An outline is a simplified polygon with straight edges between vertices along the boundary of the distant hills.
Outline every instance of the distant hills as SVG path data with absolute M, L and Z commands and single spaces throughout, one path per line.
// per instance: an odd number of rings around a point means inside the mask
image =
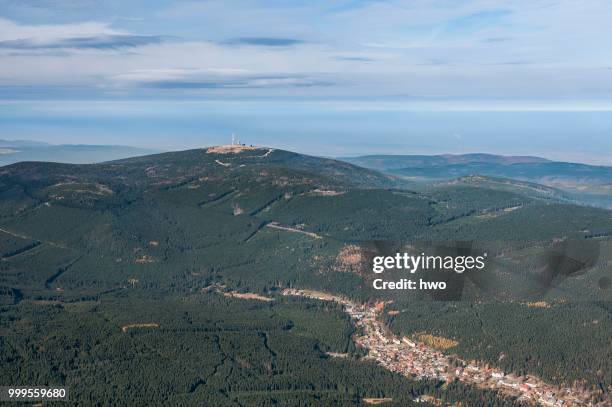
M 341 158 L 340 161 L 332 160 L 315 164 L 312 160 L 295 158 L 307 156 L 295 155 L 293 165 L 301 163 L 306 171 L 314 170 L 317 165 L 324 165 L 317 171 L 326 170 L 345 179 L 359 180 L 359 185 L 370 185 L 390 187 L 408 187 L 419 190 L 432 184 L 443 185 L 447 183 L 485 186 L 529 195 L 607 208 L 612 208 L 612 167 L 553 161 L 533 156 L 507 156 L 479 153 L 468 154 L 420 155 L 374 155 Z M 155 150 L 119 145 L 56 145 L 30 140 L 0 140 L 0 166 L 27 161 L 85 164 L 97 163 L 149 155 L 160 152 Z M 365 169 L 379 171 L 366 173 Z M 346 166 L 344 162 L 355 166 Z
M 470 154 L 462 154 L 424 155 L 370 155 L 355 157 L 346 157 L 341 159 L 358 165 L 383 171 L 398 170 L 406 168 L 420 168 L 443 167 L 451 165 L 479 164 L 500 165 L 525 164 L 528 163 L 545 163 L 550 161 L 544 158 L 529 156 L 507 156 L 479 153 L 474 153 Z
M 578 202 L 612 208 L 612 167 L 553 161 L 538 157 L 526 156 L 506 156 L 487 154 L 465 154 L 463 155 L 375 155 L 350 158 L 342 158 L 347 162 L 396 175 L 413 181 L 432 182 L 446 181 L 475 175 L 525 181 L 539 184 L 567 192 L 565 196 Z
M 76 400 L 90 400 L 89 391 L 107 392 L 89 384 L 101 379 L 121 387 L 127 383 L 126 372 L 145 388 L 151 376 L 169 381 L 167 392 L 185 397 L 175 404 L 231 405 L 214 398 L 239 389 L 269 391 L 270 378 L 282 375 L 283 394 L 297 382 L 309 389 L 350 388 L 349 384 L 332 382 L 347 376 L 326 370 L 345 362 L 342 373 L 367 366 L 366 383 L 398 387 L 391 380 L 374 378 L 373 367 L 351 356 L 330 362 L 325 352 L 350 353 L 351 326 L 332 323 L 326 316 L 331 307 L 278 295 L 286 287 L 322 290 L 363 301 L 388 299 L 394 308 L 386 317 L 392 330 L 407 337 L 422 331 L 458 341 L 459 345 L 451 350 L 465 360 L 481 360 L 506 371 L 533 374 L 560 385 L 584 379 L 587 385 L 607 390 L 611 386 L 609 290 L 605 289 L 612 257 L 612 211 L 563 202 L 554 188 L 503 178 L 473 176 L 432 182 L 422 187 L 398 177 L 345 162 L 274 149 L 240 146 L 221 146 L 157 154 L 86 165 L 39 162 L 23 162 L 0 167 L 0 325 L 7 334 L 0 337 L 0 362 L 20 369 L 0 371 L 0 381 L 29 384 L 34 372 L 49 383 L 66 383 Z M 373 273 L 366 263 L 372 254 L 397 251 L 394 242 L 457 242 L 456 250 L 486 249 L 490 254 L 486 273 L 436 273 L 430 277 L 449 282 L 449 296 L 424 293 L 377 291 L 372 288 Z M 229 292 L 254 293 L 273 300 L 263 302 L 228 296 Z M 287 372 L 293 367 L 307 372 L 307 379 L 290 380 Z M 322 335 L 348 345 L 329 347 Z M 235 370 L 248 387 L 232 382 Z M 391 281 L 402 276 L 393 271 L 384 276 Z M 191 403 L 194 396 L 213 402 Z M 141 326 L 126 334 L 123 327 Z M 239 405 L 266 405 L 246 401 Z
M 23 161 L 41 161 L 80 164 L 101 162 L 155 153 L 157 150 L 117 145 L 55 145 L 42 142 L 26 140 L 4 140 L 0 139 L 0 166 Z
M 50 144 L 43 142 L 31 140 L 10 140 L 0 139 L 0 147 L 4 147 L 8 146 L 13 147 L 36 147 L 49 146 Z

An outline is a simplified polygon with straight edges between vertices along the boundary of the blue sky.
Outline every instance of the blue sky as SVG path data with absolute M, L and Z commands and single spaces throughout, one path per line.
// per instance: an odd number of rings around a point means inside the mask
M 500 117 L 500 112 L 514 112 L 518 121 L 531 117 L 517 112 L 566 112 L 560 115 L 540 114 L 538 120 L 557 120 L 539 127 L 555 130 L 559 117 L 576 118 L 567 128 L 580 129 L 587 111 L 598 117 L 612 111 L 612 53 L 608 52 L 612 29 L 612 3 L 607 0 L 572 1 L 562 0 L 504 1 L 484 0 L 355 0 L 333 1 L 228 0 L 178 1 L 154 0 L 0 0 L 0 138 L 33 138 L 62 141 L 82 137 L 83 142 L 92 142 L 90 133 L 100 142 L 117 138 L 145 145 L 147 121 L 159 114 L 169 119 L 166 131 L 174 135 L 151 137 L 151 145 L 197 145 L 190 134 L 199 129 L 204 144 L 222 137 L 234 127 L 255 137 L 261 127 L 270 133 L 280 133 L 289 115 L 295 127 L 313 128 L 312 139 L 335 137 L 337 145 L 350 144 L 349 130 L 334 133 L 333 128 L 346 128 L 355 116 L 369 117 L 371 126 L 396 138 L 400 128 L 409 150 L 417 136 L 429 133 L 430 142 L 444 148 L 444 139 L 463 132 L 481 133 L 476 123 L 466 130 L 464 117 Z M 596 151 L 612 152 L 612 147 L 601 140 L 601 119 L 594 119 L 574 141 L 565 143 L 564 151 L 590 136 Z M 209 121 L 183 117 L 172 126 L 171 121 L 184 103 L 191 103 L 186 111 L 199 115 L 198 102 L 221 115 Z M 247 121 L 251 127 L 231 124 L 245 116 L 231 111 L 237 101 L 257 106 L 265 123 L 253 116 Z M 410 120 L 410 112 L 426 112 L 433 122 L 420 121 L 418 129 L 401 119 Z M 482 137 L 464 148 L 487 149 L 491 141 Z M 520 140 L 516 150 L 528 150 L 531 137 L 514 134 Z M 530 122 L 514 123 L 511 128 L 528 133 Z M 310 110 L 319 109 L 319 127 L 305 121 L 314 119 Z M 450 121 L 445 134 L 435 122 L 443 118 Z M 385 121 L 385 115 L 395 117 L 392 129 Z M 511 137 L 503 129 L 490 137 Z M 44 116 L 62 106 L 56 118 Z M 75 118 L 73 122 L 62 120 L 62 114 Z M 293 144 L 304 145 L 304 137 Z M 45 111 L 39 118 L 32 112 Z

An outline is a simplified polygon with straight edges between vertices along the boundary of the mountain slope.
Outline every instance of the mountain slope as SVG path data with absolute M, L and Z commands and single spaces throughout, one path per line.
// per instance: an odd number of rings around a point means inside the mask
M 370 168 L 385 171 L 397 170 L 405 168 L 418 168 L 441 167 L 451 165 L 461 165 L 478 163 L 481 164 L 504 165 L 535 163 L 545 163 L 550 161 L 539 157 L 527 156 L 504 156 L 480 153 L 467 154 L 421 155 L 371 155 L 355 157 L 346 157 L 340 159 L 366 168 Z
M 501 239 L 508 241 L 544 241 L 571 236 L 606 235 L 612 230 L 612 220 L 607 211 L 559 203 L 546 198 L 546 188 L 502 188 L 498 185 L 466 183 L 440 185 L 418 192 L 395 188 L 401 184 L 392 177 L 341 162 L 265 148 L 223 147 L 160 154 L 91 165 L 40 163 L 22 163 L 0 168 L 0 225 L 6 238 L 5 256 L 16 251 L 28 252 L 29 256 L 17 256 L 7 264 L 16 266 L 15 273 L 4 274 L 4 284 L 11 287 L 19 280 L 35 291 L 93 283 L 106 288 L 117 287 L 132 278 L 164 285 L 187 274 L 186 284 L 220 275 L 211 271 L 221 267 L 223 280 L 240 279 L 260 287 L 295 279 L 301 262 L 300 279 L 311 284 L 321 284 L 315 273 L 326 264 L 312 261 L 313 256 L 326 259 L 338 252 L 344 244 L 377 240 L 400 241 L 420 239 L 463 240 Z M 288 256 L 275 240 L 281 237 L 301 243 L 299 250 Z M 24 275 L 32 261 L 46 264 L 37 273 Z M 356 274 L 347 288 L 360 282 Z M 326 283 L 336 287 L 337 275 Z M 260 270 L 256 278 L 249 274 L 253 270 Z M 569 210 L 575 214 L 569 218 L 565 215 Z M 194 279 L 192 271 L 203 277 Z
M 530 182 L 550 187 L 551 195 L 557 195 L 568 201 L 607 208 L 612 208 L 612 167 L 550 161 L 542 158 L 526 156 L 503 156 L 484 154 L 466 154 L 464 155 L 442 155 L 432 156 L 412 155 L 400 156 L 388 155 L 355 157 L 345 159 L 346 161 L 369 168 L 380 170 L 412 181 L 431 182 L 451 180 L 476 175 L 501 179 Z
M 97 353 L 91 360 L 111 360 L 106 353 L 137 347 L 140 359 L 125 367 L 142 366 L 156 370 L 146 356 L 153 345 L 156 353 L 178 355 L 203 341 L 211 349 L 200 363 L 212 365 L 205 381 L 196 370 L 180 373 L 182 389 L 205 388 L 208 397 L 232 377 L 228 372 L 249 370 L 249 381 L 285 374 L 297 375 L 282 358 L 298 363 L 287 355 L 286 349 L 296 349 L 320 370 L 331 367 L 321 349 L 344 350 L 351 335 L 338 316 L 325 327 L 317 315 L 307 316 L 278 299 L 279 290 L 288 286 L 337 292 L 361 300 L 394 300 L 398 311 L 410 308 L 426 313 L 415 325 L 412 318 L 398 317 L 392 328 L 409 334 L 415 326 L 441 329 L 426 316 L 447 303 L 402 292 L 378 292 L 370 288 L 373 276 L 366 262 L 369 255 L 399 242 L 465 241 L 483 244 L 497 254 L 483 281 L 470 277 L 462 281 L 460 298 L 486 304 L 488 315 L 499 315 L 499 307 L 530 300 L 532 293 L 521 292 L 521 283 L 528 282 L 537 296 L 565 306 L 531 316 L 534 326 L 558 326 L 559 330 L 545 329 L 538 339 L 544 343 L 562 343 L 552 351 L 568 353 L 562 358 L 547 358 L 547 347 L 529 347 L 530 338 L 504 328 L 521 323 L 522 312 L 506 313 L 507 322 L 487 326 L 488 333 L 505 341 L 485 341 L 488 347 L 476 347 L 472 327 L 482 316 L 466 300 L 462 320 L 449 325 L 456 340 L 471 345 L 459 349 L 460 355 L 499 364 L 499 354 L 513 348 L 506 369 L 533 372 L 553 381 L 583 379 L 607 387 L 612 380 L 608 373 L 600 376 L 563 365 L 578 360 L 596 370 L 606 371 L 606 359 L 601 357 L 609 341 L 609 326 L 603 322 L 580 331 L 570 328 L 598 311 L 609 293 L 596 287 L 607 271 L 612 223 L 610 211 L 561 203 L 510 189 L 494 188 L 492 183 L 446 183 L 419 192 L 398 188 L 402 183 L 393 177 L 345 163 L 273 149 L 228 146 L 153 155 L 91 165 L 26 162 L 0 168 L 0 307 L 0 327 L 10 329 L 10 346 L 0 346 L 0 361 L 20 360 L 32 367 L 46 345 L 68 350 L 43 361 L 41 371 L 58 371 L 74 380 L 74 366 L 88 365 L 87 350 L 73 352 L 76 326 L 87 326 L 87 347 Z M 571 267 L 568 276 L 538 272 L 552 249 L 570 239 L 603 245 L 602 255 Z M 224 292 L 255 292 L 274 300 L 260 305 L 236 304 Z M 44 308 L 49 336 L 29 330 L 26 342 L 20 326 L 39 326 L 39 306 Z M 234 311 L 217 321 L 220 306 L 235 306 Z M 323 338 L 331 325 L 342 335 L 331 340 Z M 241 354 L 242 348 L 265 359 L 262 363 Z M 452 317 L 455 308 L 452 301 L 441 313 Z M 104 351 L 105 338 L 111 338 L 117 346 Z M 563 342 L 545 336 L 564 331 Z M 143 327 L 124 332 L 119 328 L 141 323 Z M 336 310 L 316 310 L 321 316 Z M 576 297 L 585 303 L 575 308 Z
M 335 200 L 356 186 L 365 186 L 364 195 L 374 197 L 378 193 L 368 188 L 395 185 L 396 181 L 391 177 L 340 162 L 270 149 L 243 149 L 234 153 L 210 149 L 161 154 L 92 165 L 79 165 L 44 163 L 22 163 L 0 168 L 0 225 L 7 240 L 5 257 L 17 250 L 28 252 L 28 256 L 9 256 L 12 271 L 4 274 L 2 284 L 11 287 L 21 279 L 20 287 L 36 291 L 84 285 L 110 288 L 121 286 L 130 278 L 165 285 L 187 273 L 187 279 L 180 284 L 190 284 L 210 278 L 212 268 L 220 266 L 227 270 L 226 279 L 235 273 L 243 279 L 246 263 L 263 271 L 261 276 L 248 279 L 262 286 L 282 278 L 281 269 L 289 276 L 296 271 L 282 265 L 287 262 L 295 265 L 295 259 L 278 257 L 272 254 L 277 249 L 266 241 L 276 235 L 264 225 L 271 221 L 266 216 L 294 199 L 314 198 Z M 269 258 L 262 258 L 254 265 L 252 259 L 258 249 L 270 252 Z M 368 210 L 368 200 L 347 204 Z M 26 272 L 33 262 L 40 264 L 35 273 Z M 400 210 L 397 203 L 388 210 Z M 171 264 L 173 273 L 165 272 Z M 203 276 L 194 279 L 193 272 Z M 207 258 L 203 264 L 198 258 Z

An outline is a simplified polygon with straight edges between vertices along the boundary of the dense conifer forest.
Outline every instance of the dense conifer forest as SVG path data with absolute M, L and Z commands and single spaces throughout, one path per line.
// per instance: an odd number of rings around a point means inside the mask
M 417 190 L 401 179 L 345 163 L 277 150 L 248 148 L 236 153 L 200 150 L 161 154 L 94 165 L 22 163 L 0 168 L 0 385 L 69 385 L 71 402 L 78 404 L 188 405 L 355 405 L 367 398 L 392 398 L 388 405 L 412 405 L 420 395 L 471 406 L 511 406 L 519 403 L 463 384 L 415 381 L 390 372 L 364 358 L 351 339 L 355 327 L 337 304 L 280 296 L 282 288 L 309 288 L 342 294 L 360 301 L 393 300 L 383 313 L 393 332 L 408 335 L 423 331 L 455 340 L 459 344 L 446 352 L 482 361 L 519 374 L 533 374 L 560 385 L 579 381 L 605 395 L 612 385 L 610 343 L 612 335 L 610 291 L 599 286 L 609 273 L 612 212 L 573 204 L 522 192 L 459 184 Z M 476 241 L 493 249 L 497 292 L 484 291 L 469 279 L 462 301 L 442 301 L 396 293 L 379 293 L 371 289 L 372 273 L 359 264 L 348 266 L 341 254 L 354 247 L 365 252 L 378 242 L 426 241 Z M 553 277 L 534 292 L 519 292 L 522 281 L 540 281 L 538 260 L 567 238 L 597 246 L 597 255 L 577 268 L 577 273 Z M 265 299 L 232 298 L 231 293 L 254 293 Z

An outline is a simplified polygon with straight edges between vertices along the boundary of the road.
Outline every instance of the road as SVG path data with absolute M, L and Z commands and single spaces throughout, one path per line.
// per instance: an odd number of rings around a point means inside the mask
M 367 357 L 374 360 L 386 369 L 414 379 L 432 379 L 450 382 L 456 380 L 483 389 L 494 390 L 506 397 L 515 397 L 526 404 L 559 407 L 605 406 L 607 402 L 595 403 L 589 402 L 592 395 L 587 391 L 568 387 L 562 388 L 545 382 L 541 379 L 531 375 L 519 376 L 476 362 L 468 363 L 454 356 L 449 356 L 431 347 L 407 337 L 397 337 L 377 318 L 384 308 L 384 303 L 368 304 L 359 304 L 344 297 L 328 293 L 309 290 L 285 289 L 283 295 L 301 296 L 326 301 L 333 301 L 343 305 L 344 309 L 356 325 L 361 328 L 353 338 L 356 345 L 367 351 Z

